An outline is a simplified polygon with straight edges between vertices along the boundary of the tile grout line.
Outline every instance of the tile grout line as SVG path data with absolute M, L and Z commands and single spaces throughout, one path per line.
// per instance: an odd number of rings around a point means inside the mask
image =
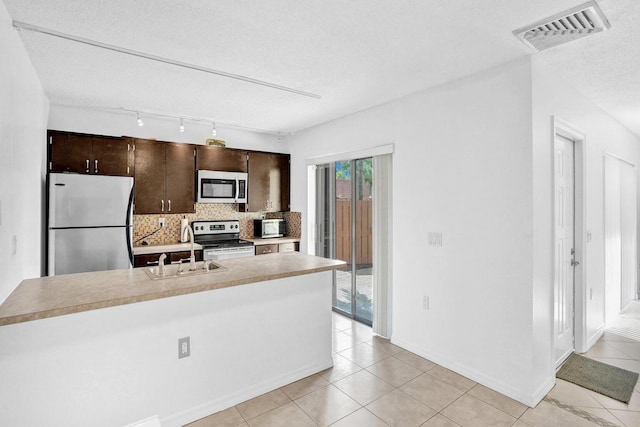
M 565 404 L 556 399 L 552 398 L 546 395 L 543 401 L 544 401 L 573 414 L 579 417 L 592 422 L 602 427 L 620 427 L 620 425 L 609 422 L 609 421 L 589 413 L 585 411 L 568 404 Z

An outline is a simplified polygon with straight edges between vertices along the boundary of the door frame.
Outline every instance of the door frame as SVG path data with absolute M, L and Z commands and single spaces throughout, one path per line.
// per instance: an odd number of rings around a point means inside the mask
M 554 116 L 553 121 L 552 143 L 555 147 L 556 134 L 573 141 L 574 145 L 574 243 L 575 255 L 574 259 L 580 262 L 574 269 L 574 351 L 581 353 L 585 352 L 589 347 L 586 334 L 587 292 L 586 274 L 587 264 L 587 250 L 586 246 L 589 234 L 586 229 L 586 220 L 585 216 L 586 208 L 586 180 L 585 171 L 586 133 L 564 120 Z M 555 178 L 556 158 L 554 149 L 552 149 L 552 175 L 553 187 L 552 194 L 555 194 L 556 183 Z M 555 364 L 555 328 L 552 323 L 553 344 L 552 349 L 552 358 Z M 556 245 L 552 243 L 553 249 L 552 253 L 553 259 L 552 264 L 555 269 L 557 257 Z M 552 242 L 555 242 L 556 236 L 555 221 L 552 229 L 553 237 Z M 553 196 L 552 210 L 554 216 L 556 200 Z M 554 298 L 552 311 L 556 302 Z

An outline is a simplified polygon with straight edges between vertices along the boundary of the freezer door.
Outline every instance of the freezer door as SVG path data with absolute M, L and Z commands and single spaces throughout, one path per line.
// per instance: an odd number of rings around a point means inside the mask
M 56 229 L 49 230 L 48 276 L 55 275 L 128 268 L 131 266 L 128 248 L 128 242 L 127 227 L 111 227 L 107 228 L 90 228 Z
M 133 178 L 127 177 L 51 173 L 49 180 L 49 228 L 100 226 L 122 226 L 127 225 L 128 208 L 133 184 Z

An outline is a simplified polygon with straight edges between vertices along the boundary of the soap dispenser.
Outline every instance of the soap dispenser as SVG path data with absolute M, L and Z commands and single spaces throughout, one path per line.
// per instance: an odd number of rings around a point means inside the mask
M 184 214 L 181 220 L 181 226 L 180 231 L 181 229 L 180 236 L 180 242 L 184 242 L 182 243 L 188 242 L 188 235 L 187 230 L 186 230 L 189 226 L 186 214 L 185 216 Z

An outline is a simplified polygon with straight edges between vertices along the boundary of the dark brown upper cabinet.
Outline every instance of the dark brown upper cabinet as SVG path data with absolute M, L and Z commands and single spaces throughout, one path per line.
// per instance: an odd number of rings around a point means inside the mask
M 215 146 L 199 145 L 197 148 L 197 170 L 225 171 L 228 172 L 247 172 L 247 151 Z
M 78 134 L 65 132 L 49 131 L 49 172 L 71 172 L 75 173 L 120 176 L 133 176 L 133 147 L 130 139 L 124 138 Z
M 135 214 L 191 213 L 195 212 L 195 145 L 178 143 L 160 142 L 136 139 L 135 144 Z
M 247 211 L 256 212 L 262 211 L 271 212 L 289 211 L 289 206 L 290 194 L 290 155 L 286 154 L 255 152 L 248 152 L 248 174 L 249 178 L 248 191 L 248 198 Z

